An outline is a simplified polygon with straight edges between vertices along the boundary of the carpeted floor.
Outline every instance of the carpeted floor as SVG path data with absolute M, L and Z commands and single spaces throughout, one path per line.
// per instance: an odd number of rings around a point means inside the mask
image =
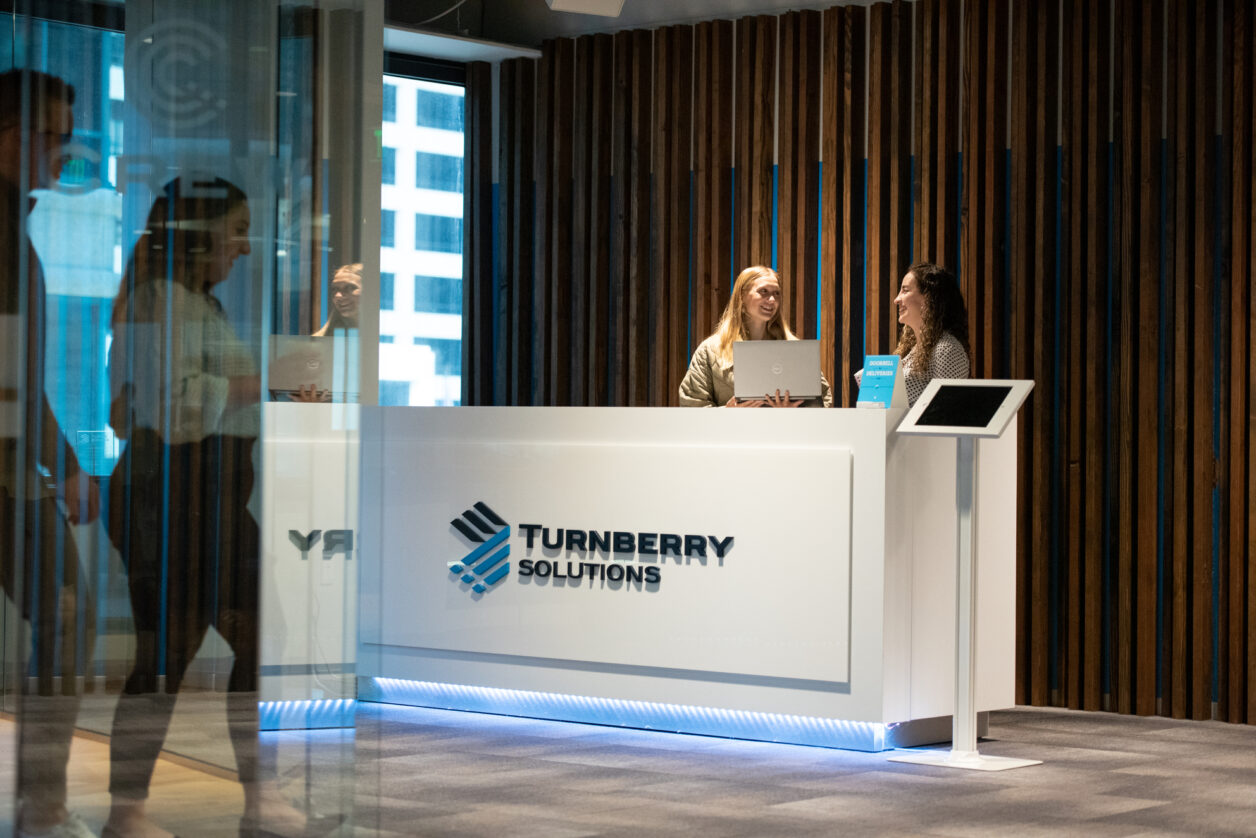
M 888 756 L 383 705 L 360 705 L 356 731 L 287 732 L 262 736 L 277 752 L 284 792 L 323 813 L 353 810 L 351 821 L 334 834 L 345 836 L 813 836 L 1256 835 L 1256 727 L 1023 708 L 991 714 L 990 737 L 980 744 L 983 754 L 1040 758 L 1045 764 L 995 774 L 887 762 Z M 239 814 L 239 786 L 221 769 L 176 756 L 161 762 L 149 804 L 155 819 L 187 838 L 233 835 Z M 98 830 L 107 812 L 108 746 L 96 735 L 77 739 L 71 769 L 71 806 Z M 2 723 L 0 733 L 11 744 L 12 723 Z M 0 776 L 14 768 L 8 759 Z
M 435 836 L 604 836 L 679 835 L 726 836 L 875 835 L 1015 836 L 1256 835 L 1256 727 L 1052 710 L 1018 709 L 991 714 L 990 737 L 979 745 L 984 754 L 1044 759 L 1044 765 L 993 773 L 888 763 L 886 754 L 867 754 L 366 704 L 359 719 L 356 824 L 363 833 Z

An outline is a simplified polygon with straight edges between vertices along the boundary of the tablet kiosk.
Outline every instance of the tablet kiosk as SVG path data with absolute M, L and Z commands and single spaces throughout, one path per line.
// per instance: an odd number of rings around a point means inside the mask
M 925 751 L 891 757 L 890 761 L 992 771 L 1042 764 L 1037 760 L 982 756 L 977 749 L 977 719 L 975 690 L 976 654 L 976 583 L 975 500 L 977 492 L 977 439 L 1000 437 L 1033 387 L 1033 381 L 1002 380 L 933 379 L 896 430 L 900 434 L 956 437 L 957 442 L 956 475 L 957 537 L 955 697 L 953 712 L 952 750 L 948 751 Z

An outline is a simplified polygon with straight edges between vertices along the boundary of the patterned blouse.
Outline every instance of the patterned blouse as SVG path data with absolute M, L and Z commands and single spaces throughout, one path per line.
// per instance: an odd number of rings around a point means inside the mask
M 901 362 L 903 376 L 909 405 L 913 405 L 933 378 L 959 379 L 969 379 L 969 357 L 959 341 L 950 332 L 944 332 L 935 346 L 928 364 L 918 364 L 918 352 L 914 350 Z

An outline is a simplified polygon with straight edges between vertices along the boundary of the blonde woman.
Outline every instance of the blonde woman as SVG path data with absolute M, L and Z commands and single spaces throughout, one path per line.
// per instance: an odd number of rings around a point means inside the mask
M 362 289 L 363 263 L 354 263 L 342 266 L 335 271 L 330 287 L 331 301 L 330 313 L 327 321 L 320 329 L 314 332 L 314 336 L 330 336 L 338 329 L 345 330 L 358 327 L 360 294 Z
M 698 346 L 679 389 L 680 405 L 688 407 L 756 407 L 760 406 L 795 407 L 802 405 L 802 400 L 791 400 L 788 393 L 738 403 L 734 395 L 733 345 L 737 341 L 760 340 L 797 340 L 784 319 L 784 289 L 778 274 L 767 266 L 752 266 L 742 271 L 735 281 L 731 296 L 715 331 Z M 823 407 L 832 406 L 832 395 L 828 382 L 821 376 Z

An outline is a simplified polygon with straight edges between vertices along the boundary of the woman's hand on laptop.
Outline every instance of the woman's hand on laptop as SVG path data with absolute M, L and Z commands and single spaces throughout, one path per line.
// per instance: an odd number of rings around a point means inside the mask
M 783 397 L 781 391 L 777 389 L 774 396 L 770 394 L 766 395 L 762 403 L 764 406 L 782 408 L 786 407 L 790 408 L 799 407 L 803 404 L 803 399 L 792 400 L 787 389 Z
M 766 405 L 766 401 L 762 399 L 753 399 L 739 400 L 734 396 L 728 400 L 725 407 L 739 407 L 743 408 L 750 407 L 762 407 Z

